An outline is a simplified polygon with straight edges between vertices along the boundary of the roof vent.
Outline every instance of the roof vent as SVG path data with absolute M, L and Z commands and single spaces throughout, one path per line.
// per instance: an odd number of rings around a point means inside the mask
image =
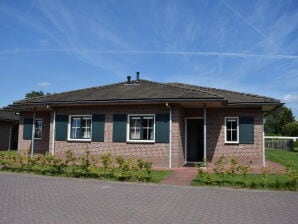
M 139 82 L 140 80 L 140 72 L 136 72 L 136 82 Z
M 131 76 L 127 76 L 127 84 L 130 84 L 131 82 Z

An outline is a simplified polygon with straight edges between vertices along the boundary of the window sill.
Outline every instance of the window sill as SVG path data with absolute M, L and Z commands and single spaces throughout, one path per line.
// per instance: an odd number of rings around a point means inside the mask
M 67 142 L 91 142 L 91 139 L 67 139 Z
M 225 142 L 225 145 L 239 145 L 239 142 Z
M 154 140 L 150 141 L 142 140 L 126 140 L 128 141 L 125 143 L 131 144 L 153 144 L 156 142 Z

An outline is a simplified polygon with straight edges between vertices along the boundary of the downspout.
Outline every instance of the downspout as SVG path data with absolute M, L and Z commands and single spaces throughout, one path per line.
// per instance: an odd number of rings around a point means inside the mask
M 56 126 L 55 128 L 56 124 L 56 112 L 54 109 L 53 114 L 53 128 L 52 132 L 53 130 L 52 135 L 52 150 L 51 154 L 54 155 L 55 153 L 55 132 Z
M 207 159 L 207 115 L 206 104 L 204 104 L 204 161 L 208 160 Z
M 11 145 L 12 135 L 12 125 L 10 122 L 9 131 L 9 142 L 8 151 L 12 150 L 11 149 Z
M 36 114 L 36 110 L 34 107 L 33 117 L 32 132 L 31 147 L 31 158 L 33 158 L 34 153 L 35 137 L 35 124 Z
M 263 114 L 263 149 L 262 153 L 263 159 L 262 157 L 263 163 L 263 167 L 267 166 L 266 165 L 265 156 L 265 130 L 264 129 L 265 121 L 264 112 Z
M 166 103 L 166 107 L 169 108 L 170 112 L 169 117 L 169 168 L 172 168 L 172 111 L 171 107 L 168 103 L 167 101 Z

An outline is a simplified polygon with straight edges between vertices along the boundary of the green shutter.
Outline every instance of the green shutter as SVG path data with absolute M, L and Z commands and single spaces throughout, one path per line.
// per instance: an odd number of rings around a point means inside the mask
M 155 119 L 155 142 L 160 143 L 169 143 L 169 114 L 156 114 Z
M 92 115 L 92 141 L 99 142 L 103 142 L 104 140 L 104 129 L 105 119 L 105 115 Z
M 253 144 L 254 142 L 254 118 L 252 117 L 239 117 L 239 143 L 242 144 Z
M 113 142 L 126 142 L 126 133 L 127 115 L 125 114 L 114 114 L 113 117 Z
M 66 141 L 67 139 L 67 132 L 68 120 L 68 116 L 66 115 L 57 115 L 56 118 L 55 136 L 55 140 L 58 141 Z
M 32 138 L 32 133 L 33 119 L 31 118 L 26 118 L 25 120 L 24 118 L 23 134 L 23 139 L 26 140 L 31 140 Z

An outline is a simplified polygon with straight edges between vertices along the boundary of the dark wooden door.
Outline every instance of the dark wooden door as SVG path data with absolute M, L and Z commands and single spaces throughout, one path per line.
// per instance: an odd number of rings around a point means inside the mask
M 186 138 L 187 144 L 187 162 L 198 162 L 203 161 L 204 155 L 204 120 L 202 119 L 187 119 L 187 140 Z

